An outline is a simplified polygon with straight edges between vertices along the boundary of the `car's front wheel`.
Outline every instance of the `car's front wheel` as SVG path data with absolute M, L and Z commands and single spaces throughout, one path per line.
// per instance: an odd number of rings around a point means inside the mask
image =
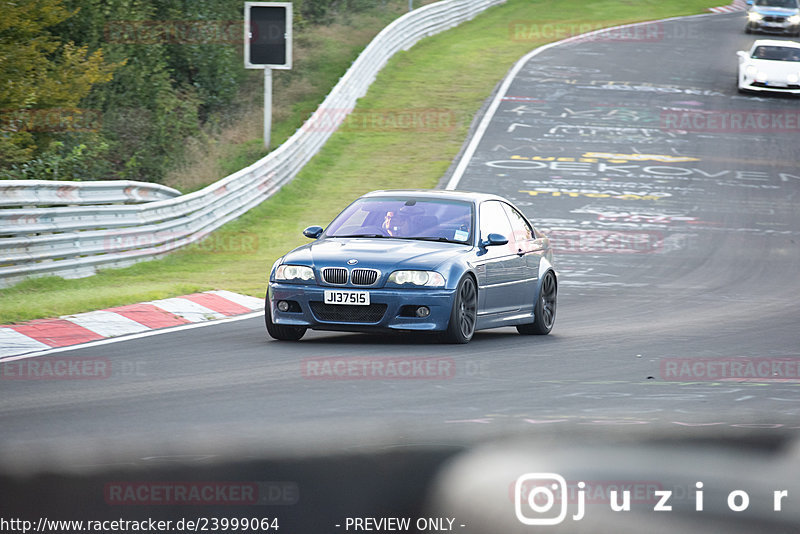
M 445 338 L 448 342 L 453 343 L 465 344 L 470 341 L 474 334 L 477 317 L 477 288 L 474 279 L 467 274 L 459 283 L 455 296 L 447 330 L 445 334 Z
M 534 308 L 534 322 L 523 325 L 518 325 L 517 329 L 520 334 L 531 335 L 544 335 L 549 334 L 554 325 L 555 321 L 557 302 L 557 283 L 554 274 L 549 270 L 545 275 L 542 281 L 538 299 Z
M 265 303 L 265 320 L 267 331 L 272 338 L 283 341 L 296 341 L 302 338 L 306 332 L 306 327 L 299 327 L 278 325 L 273 322 L 271 315 L 271 307 L 268 297 Z

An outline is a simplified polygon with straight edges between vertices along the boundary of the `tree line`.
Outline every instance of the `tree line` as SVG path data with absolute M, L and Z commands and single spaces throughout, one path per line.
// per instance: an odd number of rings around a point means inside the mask
M 234 105 L 246 76 L 242 58 L 243 0 L 0 0 L 0 179 L 38 179 L 83 180 L 124 179 L 160 182 L 169 168 L 180 157 L 186 138 L 198 135 L 209 118 L 222 115 Z M 311 24 L 323 24 L 338 11 L 365 9 L 376 2 L 368 0 L 295 0 L 295 32 Z

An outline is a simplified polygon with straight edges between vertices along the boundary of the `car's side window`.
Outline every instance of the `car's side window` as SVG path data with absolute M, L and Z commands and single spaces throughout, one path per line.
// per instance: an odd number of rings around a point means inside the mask
M 481 241 L 485 241 L 490 233 L 500 234 L 507 238 L 509 242 L 513 242 L 513 229 L 507 217 L 502 203 L 495 201 L 488 201 L 481 204 L 480 209 L 480 225 Z
M 515 241 L 520 242 L 527 241 L 535 238 L 534 231 L 524 216 L 508 204 L 503 204 L 504 207 L 508 215 L 513 231 L 513 237 Z

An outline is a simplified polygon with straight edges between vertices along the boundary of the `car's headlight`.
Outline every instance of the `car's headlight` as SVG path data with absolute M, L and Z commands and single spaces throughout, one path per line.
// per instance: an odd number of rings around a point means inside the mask
M 754 12 L 749 12 L 748 15 L 748 19 L 753 22 L 761 20 L 763 17 L 760 13 Z
M 800 23 L 800 15 L 792 15 L 787 19 L 790 24 L 796 24 Z
M 745 70 L 746 77 L 753 78 L 756 76 L 757 72 L 757 68 L 753 65 L 748 65 Z
M 299 281 L 309 281 L 314 280 L 314 273 L 312 267 L 293 265 L 281 265 L 276 269 L 275 280 L 290 281 L 296 280 Z
M 797 74 L 789 74 L 787 77 L 787 81 L 791 84 L 795 84 L 797 83 L 799 79 Z
M 388 283 L 400 285 L 410 284 L 417 286 L 440 287 L 445 285 L 445 279 L 440 273 L 432 271 L 403 270 L 393 272 L 388 279 Z

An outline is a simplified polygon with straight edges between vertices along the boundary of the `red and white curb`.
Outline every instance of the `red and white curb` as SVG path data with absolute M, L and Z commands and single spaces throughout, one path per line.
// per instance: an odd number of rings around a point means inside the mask
M 0 326 L 0 359 L 19 355 L 75 345 L 115 337 L 141 333 L 157 329 L 210 321 L 263 311 L 264 303 L 262 299 L 222 290 L 206 292 L 112 308 L 104 310 L 60 317 L 56 319 L 36 320 L 21 324 Z
M 726 6 L 717 7 L 709 8 L 709 11 L 716 13 L 727 13 L 743 11 L 747 10 L 747 5 L 745 0 L 734 0 L 732 3 Z

